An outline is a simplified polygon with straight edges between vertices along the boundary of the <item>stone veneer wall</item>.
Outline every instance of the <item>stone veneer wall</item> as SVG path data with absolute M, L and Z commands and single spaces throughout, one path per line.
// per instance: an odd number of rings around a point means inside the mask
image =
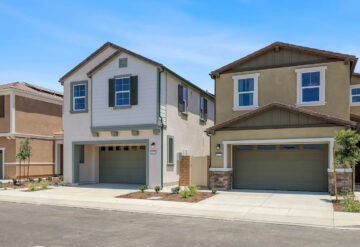
M 336 172 L 337 188 L 339 193 L 342 190 L 340 189 L 345 189 L 349 191 L 352 191 L 352 172 L 339 172 L 338 171 Z M 333 172 L 328 172 L 328 188 L 331 195 L 334 195 L 334 179 Z
M 209 171 L 209 187 L 212 188 L 227 189 L 225 190 L 231 189 L 232 185 L 232 171 Z
M 182 156 L 182 158 L 180 161 L 180 172 L 179 185 L 182 186 L 189 186 L 190 184 L 190 156 Z

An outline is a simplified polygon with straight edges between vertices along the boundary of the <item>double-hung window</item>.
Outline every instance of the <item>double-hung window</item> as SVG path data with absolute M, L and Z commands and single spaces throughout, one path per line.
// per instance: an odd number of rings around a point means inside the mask
M 178 108 L 180 112 L 185 113 L 187 112 L 188 102 L 188 91 L 187 87 L 186 87 L 182 85 L 178 85 Z
M 207 120 L 207 100 L 204 96 L 200 96 L 200 120 L 205 121 Z
M 72 101 L 73 107 L 73 111 L 85 111 L 86 109 L 86 84 L 74 84 L 73 87 L 73 103 Z
M 234 105 L 233 109 L 236 110 L 245 110 L 253 108 L 258 107 L 258 81 L 259 73 L 255 73 L 257 74 L 241 75 L 237 75 L 232 77 L 234 81 Z
M 172 136 L 168 136 L 167 141 L 168 139 L 168 147 L 167 149 L 168 153 L 167 157 L 168 159 L 167 161 L 168 165 L 174 165 L 174 137 Z
M 297 72 L 297 104 L 303 105 L 324 104 L 325 102 L 325 74 L 326 66 L 322 66 L 320 67 L 310 68 L 298 69 L 294 70 Z
M 350 103 L 353 105 L 360 105 L 360 85 L 353 85 L 352 87 L 351 85 L 350 92 Z
M 125 77 L 123 78 L 119 78 L 115 80 L 115 106 L 129 106 L 130 104 L 130 79 L 129 77 Z

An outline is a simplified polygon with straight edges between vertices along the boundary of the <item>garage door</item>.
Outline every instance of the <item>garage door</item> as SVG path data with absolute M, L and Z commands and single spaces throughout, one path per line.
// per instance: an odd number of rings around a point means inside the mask
M 145 146 L 124 146 L 119 146 L 115 147 L 100 147 L 99 164 L 99 179 L 100 183 L 112 183 L 135 184 L 146 184 L 146 153 Z
M 233 188 L 248 189 L 281 190 L 308 191 L 328 191 L 328 175 L 327 171 L 328 163 L 328 148 L 326 144 L 305 144 L 303 145 L 269 145 L 247 146 L 235 146 L 233 149 Z

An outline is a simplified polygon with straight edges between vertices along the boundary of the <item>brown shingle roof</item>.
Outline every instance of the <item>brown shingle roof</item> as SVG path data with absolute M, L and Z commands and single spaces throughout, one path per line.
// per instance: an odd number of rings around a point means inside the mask
M 255 110 L 246 113 L 240 116 L 236 117 L 232 119 L 216 125 L 207 129 L 206 132 L 210 132 L 218 130 L 228 126 L 234 123 L 243 119 L 246 119 L 272 108 L 278 108 L 299 113 L 318 118 L 324 120 L 329 123 L 347 126 L 352 127 L 356 127 L 357 123 L 353 121 L 346 120 L 328 115 L 320 113 L 305 109 L 295 107 L 295 106 L 288 105 L 276 102 L 261 107 Z
M 353 72 L 356 65 L 357 60 L 356 56 L 352 55 L 339 53 L 323 50 L 312 48 L 291 44 L 280 42 L 275 42 L 259 50 L 244 57 L 226 65 L 218 69 L 211 72 L 210 75 L 213 79 L 217 74 L 220 74 L 232 68 L 237 65 L 244 63 L 251 59 L 260 55 L 276 47 L 281 47 L 286 48 L 293 49 L 309 53 L 320 55 L 322 55 L 329 58 L 334 58 L 353 61 L 352 65 L 351 72 Z
M 63 94 L 60 92 L 59 92 L 49 89 L 41 87 L 27 83 L 23 82 L 11 82 L 13 83 L 9 83 L 0 85 L 0 90 L 9 89 L 15 89 L 20 90 L 26 92 L 33 93 L 37 94 L 41 96 L 45 96 L 53 98 L 58 100 L 62 100 L 63 98 Z

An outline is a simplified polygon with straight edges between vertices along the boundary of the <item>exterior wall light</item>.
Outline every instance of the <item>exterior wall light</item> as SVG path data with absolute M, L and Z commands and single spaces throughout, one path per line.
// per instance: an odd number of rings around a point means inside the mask
M 216 150 L 220 150 L 221 144 L 217 144 L 216 146 Z
M 151 149 L 155 149 L 156 145 L 155 142 L 152 142 L 151 145 Z

